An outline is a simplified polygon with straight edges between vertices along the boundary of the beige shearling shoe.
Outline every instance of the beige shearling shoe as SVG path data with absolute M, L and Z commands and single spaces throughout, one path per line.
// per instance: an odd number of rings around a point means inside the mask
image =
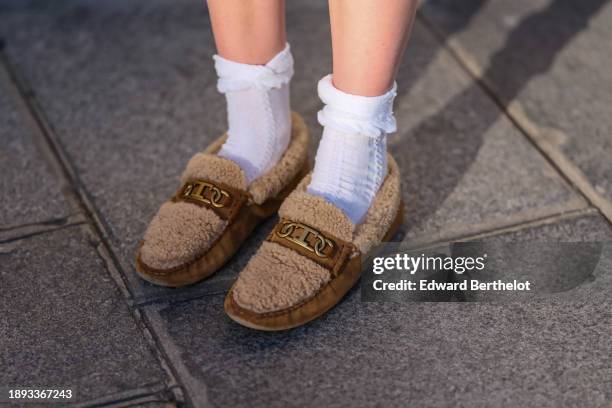
M 359 279 L 361 271 L 361 257 L 368 254 L 373 247 L 392 238 L 402 222 L 403 210 L 401 195 L 399 169 L 394 159 L 388 155 L 389 171 L 363 221 L 356 225 L 338 208 L 320 197 L 307 193 L 306 188 L 310 181 L 310 176 L 306 177 L 284 202 L 279 211 L 280 221 L 241 273 L 225 298 L 225 310 L 229 317 L 240 324 L 253 329 L 272 331 L 290 329 L 304 324 L 320 316 L 337 304 Z
M 143 279 L 158 285 L 176 287 L 192 284 L 212 275 L 231 258 L 257 225 L 276 213 L 281 204 L 308 171 L 307 149 L 308 143 L 308 132 L 305 123 L 297 113 L 292 113 L 292 136 L 289 146 L 281 159 L 271 170 L 248 185 L 243 171 L 235 162 L 215 154 L 225 141 L 226 135 L 222 136 L 210 145 L 204 152 L 196 154 L 189 162 L 181 178 L 181 185 L 172 198 L 161 206 L 145 233 L 136 257 L 136 271 Z

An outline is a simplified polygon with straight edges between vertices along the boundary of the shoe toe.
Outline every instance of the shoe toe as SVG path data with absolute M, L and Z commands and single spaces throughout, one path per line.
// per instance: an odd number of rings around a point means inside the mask
M 144 236 L 143 243 L 140 250 L 140 256 L 143 263 L 152 268 L 159 269 L 170 269 L 194 260 L 206 252 L 222 233 L 227 223 L 211 210 L 191 203 L 183 202 L 167 202 L 161 206 L 158 212 L 151 222 Z
M 250 261 L 241 273 L 232 290 L 235 302 L 241 307 L 255 313 L 267 313 L 286 309 L 299 304 L 315 295 L 331 278 L 329 271 L 320 265 L 287 248 L 281 246 L 275 243 L 266 241 L 262 245 L 255 256 Z

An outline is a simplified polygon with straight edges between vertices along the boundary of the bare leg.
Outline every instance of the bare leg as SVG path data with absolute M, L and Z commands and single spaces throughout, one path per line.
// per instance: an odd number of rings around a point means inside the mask
M 213 31 L 219 55 L 215 56 L 215 67 L 219 77 L 218 90 L 226 95 L 228 119 L 228 138 L 217 155 L 235 162 L 243 170 L 249 183 L 255 180 L 276 165 L 286 150 L 291 138 L 291 114 L 289 104 L 289 82 L 293 73 L 293 60 L 286 40 L 284 10 L 284 0 L 208 0 Z
M 383 94 L 391 88 L 412 26 L 417 4 L 417 0 L 330 0 L 329 4 L 333 47 L 333 83 L 336 88 L 350 94 L 366 96 L 375 96 Z
M 208 4 L 215 41 L 219 55 L 229 60 L 245 64 L 262 65 L 269 61 L 285 47 L 286 40 L 284 11 L 285 5 L 283 0 L 208 0 Z
M 388 169 L 386 141 L 386 135 L 397 130 L 392 108 L 396 91 L 394 78 L 414 19 L 417 0 L 329 0 L 332 35 L 333 61 L 333 75 L 324 77 L 319 83 L 319 95 L 326 106 L 319 113 L 319 121 L 324 127 L 323 135 L 317 152 L 313 174 L 308 190 L 312 194 L 319 195 L 338 207 L 357 225 L 362 221 L 386 177 Z

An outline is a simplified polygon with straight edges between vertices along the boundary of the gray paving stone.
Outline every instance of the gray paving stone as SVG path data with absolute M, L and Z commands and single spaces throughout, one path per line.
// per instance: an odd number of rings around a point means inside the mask
M 218 406 L 281 407 L 417 406 L 432 407 L 603 407 L 611 404 L 612 358 L 609 339 L 612 334 L 609 292 L 612 287 L 612 245 L 608 245 L 595 274 L 597 278 L 562 296 L 537 301 L 500 303 L 361 303 L 359 290 L 354 290 L 331 312 L 309 325 L 289 332 L 261 333 L 238 326 L 222 313 L 223 296 L 212 296 L 188 302 L 149 306 L 146 311 L 168 352 L 180 357 L 179 376 L 191 379 L 185 387 L 194 402 Z M 550 241 L 577 241 L 583 239 L 610 239 L 610 228 L 603 223 L 600 227 L 601 234 L 584 235 L 602 222 L 598 216 L 587 216 L 514 234 L 514 241 L 536 237 Z
M 404 198 L 407 210 L 404 240 L 418 246 L 431 242 L 447 240 L 518 223 L 584 206 L 584 202 L 561 180 L 557 174 L 533 148 L 475 83 L 462 71 L 457 69 L 454 60 L 446 53 L 439 50 L 407 93 L 398 95 L 396 111 L 401 133 L 390 138 L 390 150 L 394 153 L 403 172 Z M 419 61 L 419 46 L 429 49 L 437 47 L 431 34 L 420 32 L 417 26 L 413 40 L 407 51 L 407 64 L 421 66 L 428 61 Z
M 305 328 L 278 334 L 262 334 L 237 326 L 222 314 L 222 296 L 215 296 L 165 309 L 160 312 L 161 319 L 166 323 L 173 346 L 180 349 L 189 375 L 206 384 L 207 398 L 218 406 L 302 406 L 405 406 L 407 401 L 415 405 L 431 407 L 473 406 L 478 407 L 504 406 L 543 407 L 578 406 L 605 406 L 610 403 L 609 382 L 612 377 L 609 345 L 607 339 L 612 333 L 608 303 L 555 303 L 497 305 L 443 303 L 373 304 L 359 302 L 358 294 L 354 293 L 327 316 Z
M 133 274 L 133 254 L 148 222 L 162 202 L 174 192 L 181 172 L 190 157 L 223 131 L 224 102 L 216 91 L 211 57 L 214 47 L 204 8 L 192 2 L 95 2 L 61 1 L 50 7 L 38 2 L 34 11 L 16 6 L 3 16 L 3 26 L 11 54 L 24 74 L 34 86 L 40 101 L 75 166 L 84 185 L 101 214 L 115 250 L 119 253 L 136 300 L 176 293 L 143 282 Z M 30 64 L 37 60 L 53 65 L 56 69 L 39 71 Z M 33 31 L 27 30 L 28 21 L 39 27 Z M 215 290 L 215 281 L 211 281 L 211 290 Z
M 16 241 L 0 246 L 0 278 L 2 290 L 0 302 L 0 384 L 7 386 L 53 386 L 75 387 L 79 403 L 131 390 L 165 387 L 165 375 L 132 317 L 122 297 L 90 242 L 90 236 L 79 226 Z
M 465 297 L 471 301 L 503 301 L 515 298 L 533 299 L 538 296 L 548 298 L 552 296 L 562 299 L 586 299 L 587 293 L 610 287 L 610 276 L 612 257 L 610 253 L 612 246 L 612 227 L 608 221 L 599 214 L 595 213 L 488 237 L 482 239 L 481 253 L 472 255 L 481 256 L 483 251 L 501 258 L 499 263 L 494 258 L 485 271 L 464 275 L 484 281 L 505 280 L 531 281 L 532 289 L 531 293 L 477 292 L 468 292 Z M 464 256 L 469 256 L 468 251 L 462 251 Z
M 609 130 L 612 123 L 608 108 L 612 102 L 612 74 L 609 68 L 612 51 L 612 4 L 602 0 L 592 0 L 577 2 L 569 0 L 523 0 L 510 2 L 498 0 L 489 2 L 475 1 L 466 2 L 478 10 L 467 28 L 453 36 L 485 69 L 485 75 L 504 104 L 517 99 L 532 122 L 542 128 L 542 136 L 551 142 L 583 171 L 590 182 L 603 197 L 612 203 L 612 167 L 609 162 L 612 155 L 612 138 Z M 463 20 L 457 10 L 464 5 L 450 0 L 429 0 L 424 7 L 425 16 L 444 30 L 454 31 L 455 25 Z
M 519 242 L 523 241 L 540 242 L 554 242 L 605 241 L 612 241 L 612 226 L 607 220 L 597 213 L 585 215 L 548 223 L 529 228 L 521 229 L 492 236 L 485 238 L 490 242 Z
M 176 402 L 171 390 L 161 388 L 154 386 L 142 389 L 131 390 L 110 395 L 105 397 L 76 404 L 74 407 L 77 408 L 101 407 L 116 408 L 140 407 L 147 408 L 177 408 Z
M 0 230 L 27 224 L 31 224 L 60 219 L 74 212 L 69 206 L 62 193 L 60 184 L 39 152 L 33 138 L 33 133 L 23 112 L 18 107 L 15 100 L 17 96 L 11 89 L 8 76 L 0 65 L 0 132 L 1 136 L 0 145 L 0 172 L 2 176 L 0 180 Z
M 15 2 L 0 19 L 2 35 L 7 39 L 9 55 L 35 90 L 37 98 L 58 135 L 109 232 L 113 248 L 119 254 L 137 303 L 150 302 L 165 296 L 180 299 L 224 290 L 247 260 L 270 224 L 248 243 L 248 249 L 213 279 L 180 291 L 156 288 L 139 280 L 133 273 L 133 254 L 146 225 L 158 207 L 175 189 L 178 176 L 190 156 L 224 130 L 224 102 L 215 89 L 215 77 L 210 58 L 214 48 L 205 11 L 198 2 L 128 1 L 99 2 L 63 0 L 51 6 L 41 2 Z M 406 60 L 399 74 L 401 86 L 397 109 L 402 132 L 390 140 L 391 148 L 402 168 L 408 215 L 403 231 L 415 245 L 490 229 L 585 206 L 584 202 L 566 185 L 503 116 L 482 91 L 476 87 L 422 25 L 418 24 Z M 331 70 L 328 17 L 323 3 L 300 2 L 288 4 L 288 30 L 298 67 L 293 86 L 294 108 L 303 113 L 313 129 L 312 152 L 318 139 L 316 81 Z

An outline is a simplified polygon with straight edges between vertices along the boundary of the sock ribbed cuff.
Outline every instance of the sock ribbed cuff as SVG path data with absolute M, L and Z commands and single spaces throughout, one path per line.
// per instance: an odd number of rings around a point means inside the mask
M 284 49 L 275 56 L 266 65 L 253 65 L 240 63 L 228 60 L 218 55 L 213 56 L 215 67 L 218 77 L 217 88 L 219 92 L 224 93 L 245 90 L 254 88 L 264 90 L 275 88 L 279 88 L 284 84 L 288 84 L 293 75 L 293 58 L 290 49 L 290 45 L 287 43 Z
M 396 122 L 393 112 L 393 102 L 397 92 L 397 86 L 395 82 L 390 90 L 383 95 L 371 97 L 348 94 L 335 88 L 332 82 L 332 74 L 322 77 L 318 84 L 318 93 L 320 98 L 325 105 L 323 109 L 318 112 L 318 120 L 321 125 L 348 134 L 361 134 L 373 137 L 379 137 L 396 131 Z

